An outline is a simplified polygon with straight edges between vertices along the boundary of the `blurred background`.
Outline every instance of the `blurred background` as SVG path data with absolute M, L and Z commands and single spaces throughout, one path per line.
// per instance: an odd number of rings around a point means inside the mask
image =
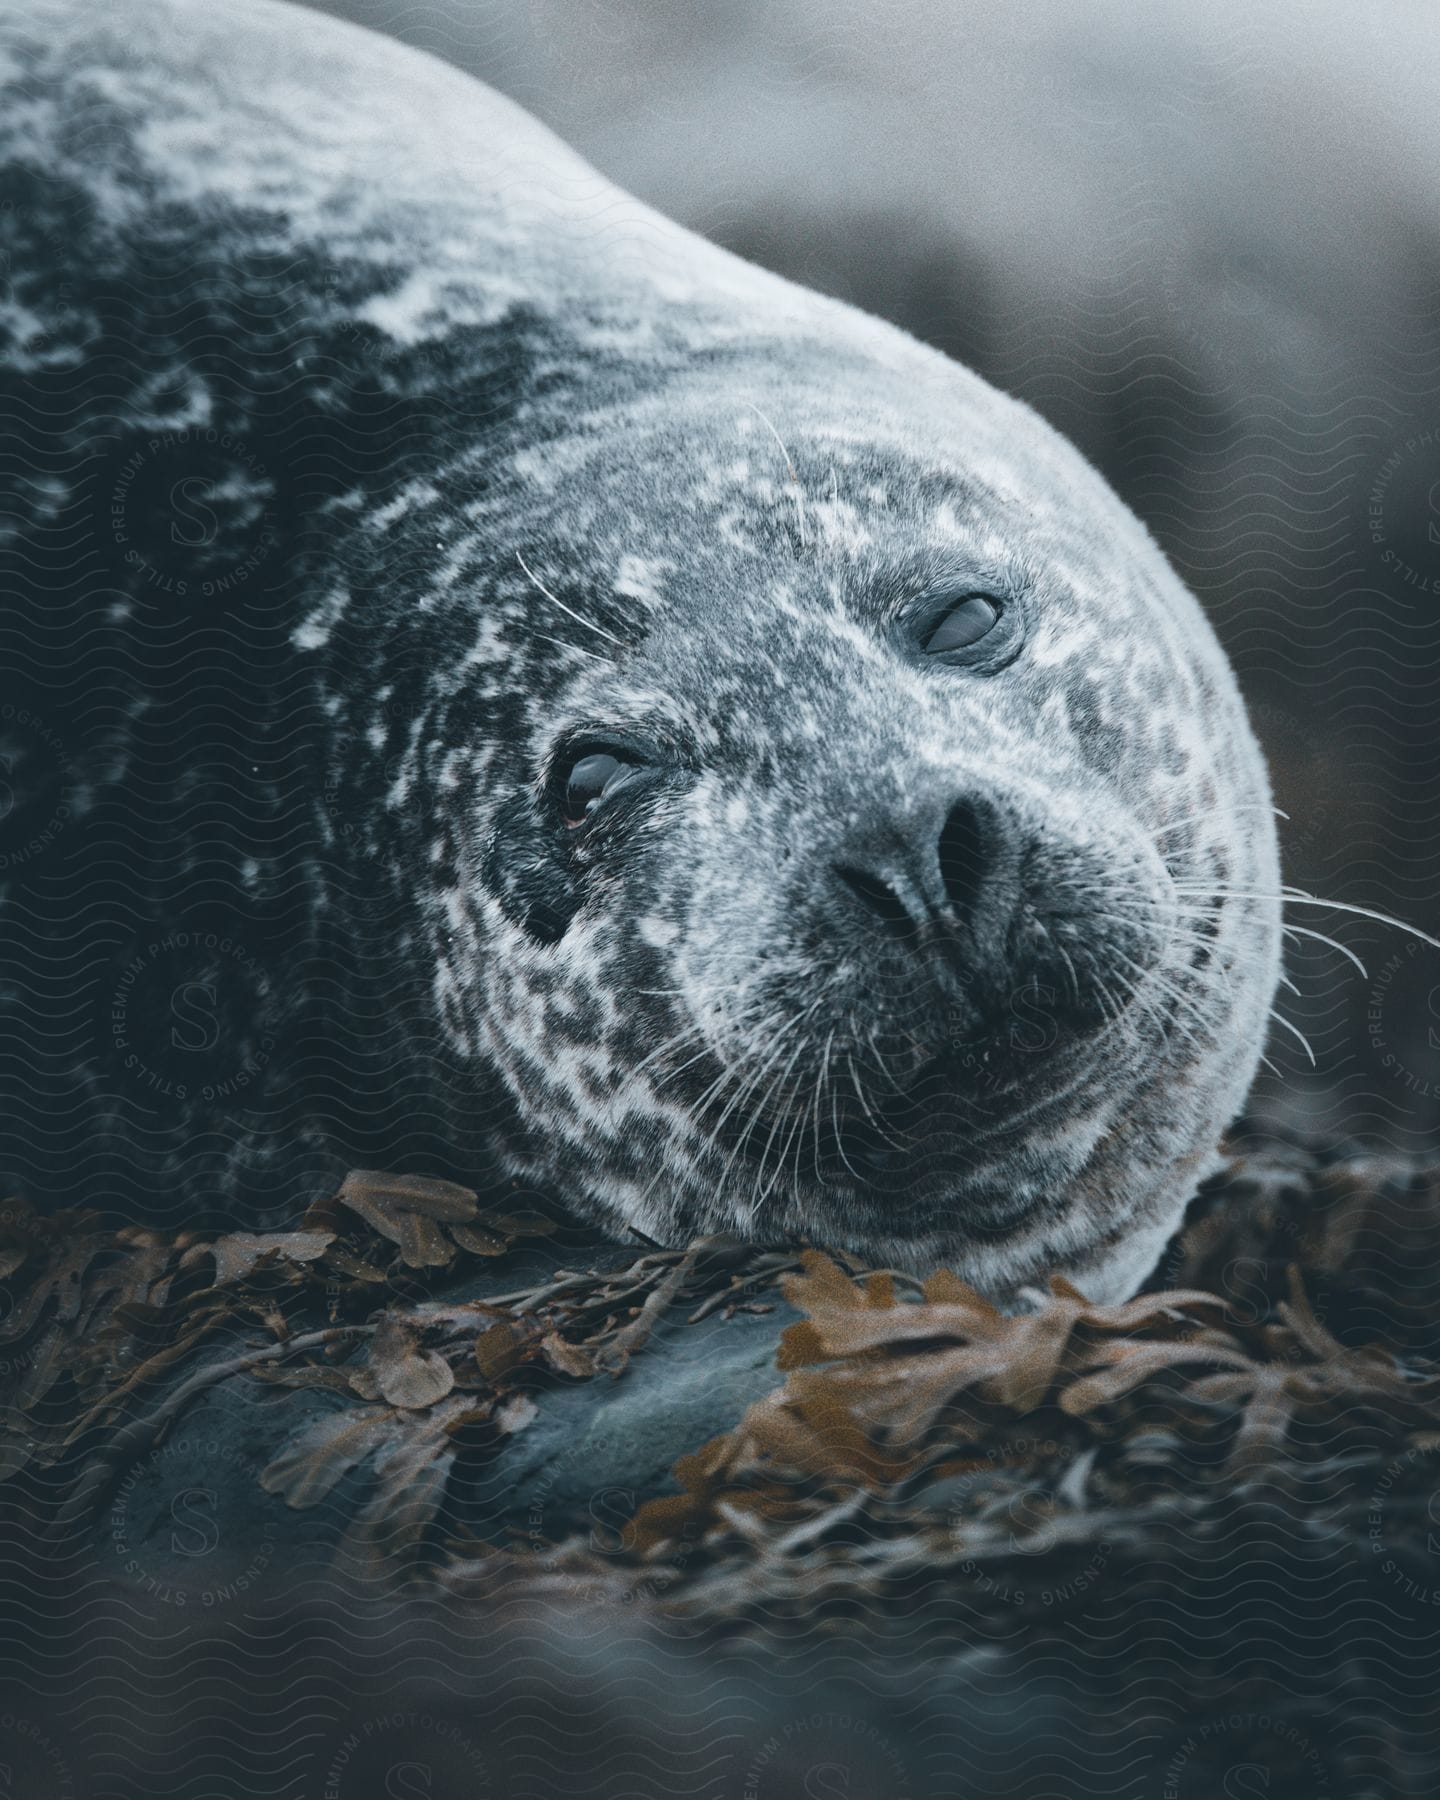
M 1377 908 L 1440 936 L 1440 22 L 1428 0 L 1015 0 L 1003 7 L 964 0 L 329 0 L 321 7 L 445 57 L 513 96 L 622 186 L 738 253 L 893 320 L 1032 404 L 1092 458 L 1151 529 L 1206 608 L 1234 661 L 1273 768 L 1287 883 L 1346 906 Z M 1254 1109 L 1262 1121 L 1311 1135 L 1378 1136 L 1407 1150 L 1433 1147 L 1440 1132 L 1440 950 L 1342 909 L 1295 903 L 1286 988 Z

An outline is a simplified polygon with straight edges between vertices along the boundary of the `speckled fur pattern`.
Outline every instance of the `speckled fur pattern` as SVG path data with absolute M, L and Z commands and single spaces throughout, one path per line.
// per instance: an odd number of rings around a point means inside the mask
M 834 1243 L 913 1265 L 944 1263 L 999 1294 L 1061 1268 L 1100 1299 L 1124 1294 L 1151 1265 L 1254 1077 L 1278 972 L 1278 872 L 1267 781 L 1234 681 L 1200 609 L 1104 481 L 1032 412 L 899 331 L 749 267 L 620 194 L 515 107 L 433 59 L 268 0 L 135 0 L 118 14 L 70 0 L 23 0 L 0 25 L 9 270 L 0 346 L 25 445 L 5 467 L 0 551 L 23 597 L 10 622 L 12 706 L 44 714 L 67 750 L 67 891 L 13 858 L 0 873 L 14 949 L 3 996 L 21 1039 L 47 1005 L 26 969 L 102 1017 L 130 933 L 153 964 L 166 932 L 212 928 L 254 948 L 226 1026 L 242 1042 L 259 995 L 268 1043 L 250 1093 L 116 1096 L 105 1033 L 38 1044 L 14 1093 L 13 1177 L 35 1193 L 93 1176 L 124 1205 L 272 1216 L 357 1155 L 538 1184 L 605 1226 L 675 1243 L 705 1229 Z M 1017 983 L 986 1011 L 961 989 L 943 999 L 838 901 L 827 871 L 860 839 L 922 837 L 961 792 L 1002 818 L 1025 896 L 1004 952 Z M 191 553 L 174 525 L 152 555 L 143 516 L 103 530 L 129 456 L 193 452 L 211 431 L 228 445 L 224 474 L 202 490 L 216 526 Z M 927 595 L 999 593 L 1022 640 L 1003 668 L 935 666 L 917 652 L 910 620 Z M 557 824 L 547 796 L 569 748 L 597 731 L 643 740 L 653 767 L 580 835 Z M 861 1178 L 832 1147 L 925 1074 L 936 1131 L 895 1177 Z M 234 680 L 205 713 L 188 646 Z M 74 931 L 43 922 L 80 881 Z M 65 1109 L 69 1157 L 42 1112 Z M 86 961 L 90 916 L 113 922 Z

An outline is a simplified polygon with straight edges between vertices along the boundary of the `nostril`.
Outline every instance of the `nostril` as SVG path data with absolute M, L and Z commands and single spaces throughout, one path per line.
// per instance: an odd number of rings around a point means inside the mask
M 914 940 L 919 925 L 895 889 L 880 877 L 853 865 L 835 864 L 835 873 L 873 916 L 894 936 L 906 941 Z
M 975 804 L 963 800 L 951 808 L 939 838 L 938 857 L 942 882 L 946 898 L 957 917 L 963 919 L 972 913 L 979 899 L 991 861 L 991 835 L 985 816 Z

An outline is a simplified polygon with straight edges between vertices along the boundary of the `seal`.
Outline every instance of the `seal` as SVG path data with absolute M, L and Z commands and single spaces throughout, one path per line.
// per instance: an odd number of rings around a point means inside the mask
M 38 1204 L 83 1200 L 132 1219 L 275 1222 L 355 1160 L 546 1190 L 612 1233 L 808 1238 L 916 1266 L 943 1264 L 999 1295 L 1062 1269 L 1099 1300 L 1124 1294 L 1152 1264 L 1253 1079 L 1278 974 L 1279 886 L 1267 777 L 1231 672 L 1199 607 L 1104 480 L 1030 410 L 896 329 L 751 267 L 621 194 L 514 106 L 430 57 L 269 0 L 137 0 L 118 17 L 72 0 L 22 0 L 2 25 L 5 238 L 3 507 L 4 843 L 5 1174 Z

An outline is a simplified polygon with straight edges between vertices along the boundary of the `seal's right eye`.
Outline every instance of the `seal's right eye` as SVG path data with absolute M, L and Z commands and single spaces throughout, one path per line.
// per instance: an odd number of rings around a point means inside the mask
M 967 649 L 990 635 L 1000 620 L 1001 607 L 985 594 L 972 594 L 963 597 L 945 612 L 931 627 L 922 644 L 923 650 L 931 656 Z
M 608 751 L 593 751 L 577 759 L 570 768 L 565 780 L 562 799 L 562 816 L 567 829 L 578 829 L 601 802 L 636 774 L 640 765 L 626 761 Z

